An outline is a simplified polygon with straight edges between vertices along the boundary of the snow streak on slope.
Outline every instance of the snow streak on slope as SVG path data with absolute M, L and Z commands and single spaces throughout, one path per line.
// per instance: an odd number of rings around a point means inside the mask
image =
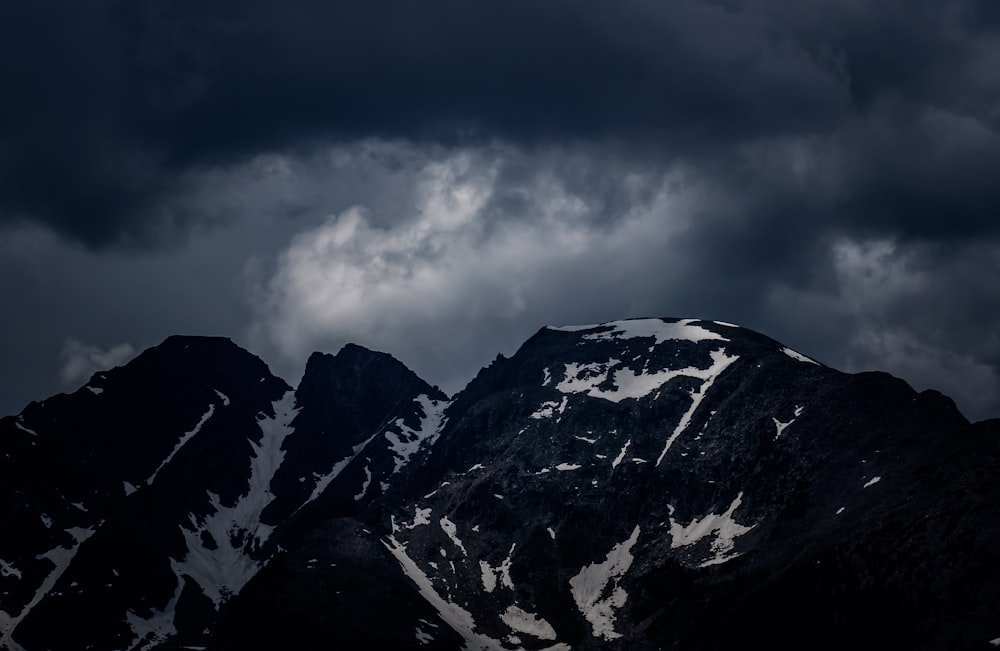
M 179 561 L 172 561 L 174 572 L 179 576 L 186 575 L 198 583 L 217 608 L 226 600 L 237 593 L 257 571 L 263 561 L 254 558 L 273 530 L 273 526 L 260 522 L 260 514 L 273 498 L 269 485 L 286 452 L 280 448 L 286 436 L 292 432 L 291 422 L 296 415 L 294 391 L 290 390 L 283 397 L 273 403 L 275 417 L 258 420 L 262 435 L 259 444 L 252 442 L 251 475 L 245 493 L 230 505 L 222 504 L 218 495 L 208 493 L 213 513 L 199 520 L 194 515 L 190 516 L 192 529 L 180 527 L 188 547 L 188 554 Z M 211 538 L 212 544 L 205 545 L 205 536 Z
M 711 544 L 712 557 L 700 563 L 697 567 L 704 567 L 723 563 L 740 555 L 732 553 L 735 543 L 735 539 L 753 529 L 757 525 L 745 526 L 735 521 L 732 516 L 741 503 L 743 494 L 741 491 L 722 515 L 711 513 L 699 519 L 695 518 L 685 527 L 670 518 L 671 547 L 676 548 L 693 545 L 703 539 L 714 534 L 715 539 Z M 673 507 L 668 505 L 669 512 L 673 513 Z
M 711 351 L 713 363 L 707 370 L 695 369 L 696 373 L 688 373 L 693 377 L 705 380 L 699 390 L 692 394 L 692 402 L 688 409 L 683 415 L 672 433 L 668 438 L 662 451 L 657 459 L 656 466 L 659 466 L 667 452 L 675 441 L 688 427 L 695 412 L 716 379 L 722 372 L 738 359 L 738 356 L 728 356 L 723 349 Z
M 397 472 L 409 462 L 409 460 L 425 441 L 431 446 L 436 441 L 445 422 L 444 411 L 451 402 L 440 400 L 434 400 L 425 395 L 420 395 L 415 400 L 420 406 L 424 415 L 421 421 L 419 429 L 415 430 L 405 425 L 404 419 L 400 418 L 395 421 L 394 425 L 400 432 L 387 431 L 385 437 L 390 444 L 390 448 L 395 455 L 393 474 Z
M 352 447 L 351 453 L 339 462 L 335 463 L 331 470 L 325 475 L 314 475 L 314 479 L 316 483 L 310 496 L 296 511 L 300 510 L 305 506 L 313 501 L 323 493 L 331 482 L 359 455 L 361 451 L 369 445 L 377 437 L 378 431 L 367 439 Z
M 628 539 L 614 546 L 604 561 L 584 567 L 577 575 L 570 579 L 571 593 L 580 611 L 591 625 L 594 635 L 609 641 L 623 636 L 614 630 L 615 610 L 622 607 L 629 596 L 618 584 L 633 562 L 631 551 L 639 536 L 641 528 L 637 525 Z M 606 597 L 610 583 L 613 587 Z
M 782 352 L 788 356 L 798 361 L 812 364 L 819 365 L 819 363 L 804 355 L 800 353 L 789 348 L 785 347 L 786 348 L 782 348 Z
M 193 429 L 183 434 L 173 449 L 161 463 L 146 481 L 146 485 L 152 485 L 157 475 L 174 457 L 183 446 L 200 431 L 203 426 L 213 414 L 216 406 L 212 404 L 194 427 Z
M 18 416 L 14 423 L 16 428 L 20 430 L 33 436 L 37 436 L 37 432 L 27 427 L 22 424 L 21 420 L 24 416 Z
M 612 462 L 612 469 L 615 469 L 623 460 L 628 449 L 631 444 L 631 438 L 624 445 L 621 449 L 618 455 Z
M 440 616 L 465 642 L 464 651 L 503 651 L 509 648 L 500 641 L 477 631 L 478 626 L 472 614 L 461 606 L 442 597 L 435 588 L 429 577 L 406 552 L 406 546 L 392 535 L 383 544 L 399 563 L 404 572 L 416 585 L 419 592 L 424 599 L 437 610 Z M 516 620 L 518 624 L 528 628 L 529 621 L 534 623 L 535 630 L 544 635 L 548 633 L 545 620 L 530 620 L 526 617 Z M 565 644 L 555 644 L 540 651 L 571 651 L 571 647 Z M 540 636 L 542 639 L 554 639 L 555 635 L 553 630 L 552 638 Z M 511 617 L 516 617 L 516 612 Z
M 416 585 L 422 597 L 436 609 L 443 620 L 466 641 L 465 650 L 488 651 L 503 648 L 498 641 L 475 632 L 476 624 L 471 614 L 460 606 L 445 600 L 437 593 L 428 577 L 406 553 L 405 546 L 390 535 L 388 542 L 382 542 L 400 564 L 404 572 Z

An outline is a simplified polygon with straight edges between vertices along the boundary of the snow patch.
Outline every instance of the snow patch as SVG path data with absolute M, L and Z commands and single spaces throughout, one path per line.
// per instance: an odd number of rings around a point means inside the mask
M 563 471 L 571 471 L 576 470 L 582 467 L 582 466 L 578 464 L 561 463 L 555 466 L 556 470 Z
M 568 403 L 568 396 L 564 396 L 561 402 L 547 401 L 542 404 L 539 409 L 530 415 L 530 418 L 538 420 L 550 418 L 557 412 L 561 414 L 565 411 Z
M 404 419 L 400 418 L 395 421 L 394 426 L 399 432 L 387 431 L 385 436 L 394 455 L 393 475 L 408 463 L 413 454 L 423 445 L 432 446 L 436 441 L 446 421 L 444 411 L 451 402 L 443 400 L 434 400 L 426 395 L 420 395 L 413 401 L 419 404 L 423 416 L 417 429 L 413 429 L 406 425 Z
M 362 499 L 366 493 L 370 485 L 372 477 L 372 474 L 368 465 L 365 465 L 364 471 L 366 476 L 361 488 L 360 492 L 354 496 L 354 501 L 358 501 Z
M 96 395 L 100 395 L 104 392 L 104 388 L 88 386 L 86 387 L 92 394 Z
M 415 630 L 415 635 L 418 642 L 422 644 L 427 644 L 434 639 L 429 633 L 424 631 L 418 626 Z
M 612 468 L 615 468 L 621 463 L 625 456 L 627 450 L 631 444 L 631 440 L 628 440 L 622 448 L 616 458 L 612 462 Z
M 643 338 L 655 338 L 655 344 L 671 341 L 681 340 L 695 342 L 709 340 L 730 341 L 721 335 L 694 324 L 697 319 L 684 319 L 677 321 L 665 321 L 661 319 L 631 319 L 595 325 L 548 327 L 553 330 L 571 332 L 607 328 L 601 332 L 585 335 L 584 338 L 590 340 L 605 340 Z
M 481 560 L 479 562 L 481 573 L 481 578 L 484 588 L 487 593 L 491 593 L 495 590 L 497 582 L 497 575 L 489 563 Z
M 787 422 L 779 421 L 776 417 L 772 417 L 776 430 L 775 436 L 775 440 L 781 437 L 785 429 L 797 420 L 794 418 Z
M 597 439 L 595 438 L 589 438 L 581 436 L 575 435 L 574 434 L 574 438 L 581 440 L 590 444 L 592 444 L 596 443 Z
M 175 574 L 188 576 L 200 585 L 204 593 L 217 607 L 234 595 L 254 576 L 264 561 L 256 558 L 262 546 L 270 536 L 274 527 L 261 522 L 260 515 L 273 498 L 270 488 L 271 479 L 285 457 L 282 442 L 293 431 L 291 423 L 296 414 L 294 390 L 289 390 L 283 397 L 272 404 L 275 416 L 257 421 L 261 431 L 260 443 L 251 442 L 250 476 L 245 493 L 231 505 L 222 504 L 218 495 L 208 492 L 212 513 L 199 520 L 190 514 L 191 530 L 182 525 L 181 529 L 188 551 L 182 560 L 170 560 Z M 203 541 L 203 534 L 209 535 L 215 544 L 206 547 Z
M 407 529 L 413 529 L 419 526 L 430 524 L 430 517 L 432 510 L 431 508 L 421 508 L 414 505 L 414 520 L 409 524 L 402 523 L 401 527 Z
M 127 611 L 126 620 L 134 636 L 129 648 L 136 651 L 147 651 L 164 642 L 177 633 L 174 621 L 175 617 L 175 608 L 184 586 L 183 578 L 178 577 L 178 583 L 175 592 L 162 611 L 153 610 L 149 617 L 141 617 L 132 610 Z
M 612 373 L 612 369 L 621 364 L 621 360 L 611 359 L 604 363 L 590 363 L 584 364 L 566 363 L 564 377 L 555 388 L 565 394 L 580 393 L 617 403 L 627 399 L 635 399 L 647 396 L 660 388 L 669 381 L 677 377 L 690 377 L 710 381 L 738 357 L 727 357 L 722 349 L 711 352 L 713 363 L 709 369 L 690 367 L 675 369 L 666 369 L 648 373 L 644 371 L 637 372 L 628 368 L 619 368 Z M 611 380 L 612 389 L 600 388 Z
M 881 476 L 876 476 L 874 477 L 864 484 L 863 488 L 867 488 L 877 483 L 881 480 Z
M 597 386 L 605 382 L 610 369 L 620 364 L 621 360 L 610 359 L 605 363 L 588 363 L 584 364 L 570 363 L 565 365 L 564 377 L 554 388 L 563 393 L 574 393 L 595 391 L 600 392 Z
M 517 543 L 514 543 L 509 550 L 507 556 L 499 566 L 494 567 L 484 560 L 479 561 L 483 586 L 487 593 L 492 593 L 499 584 L 509 589 L 513 589 L 513 583 L 510 574 L 510 569 L 512 562 L 512 555 Z
M 740 492 L 726 511 L 720 515 L 710 513 L 699 519 L 695 518 L 686 526 L 681 525 L 670 517 L 671 548 L 677 548 L 692 545 L 713 534 L 715 538 L 711 545 L 712 557 L 702 562 L 698 567 L 704 567 L 723 563 L 740 555 L 732 553 L 736 538 L 752 530 L 757 525 L 745 526 L 735 521 L 732 516 L 741 503 L 743 492 Z M 674 507 L 668 505 L 671 515 Z
M 600 324 L 592 324 L 590 325 L 578 325 L 556 326 L 546 326 L 546 329 L 565 332 L 575 332 L 595 329 L 603 326 Z
M 564 393 L 585 393 L 590 396 L 617 403 L 627 399 L 635 399 L 645 397 L 675 377 L 696 374 L 700 369 L 687 368 L 683 369 L 667 369 L 650 373 L 642 371 L 638 373 L 629 368 L 621 368 L 613 372 L 612 382 L 614 389 L 604 389 L 600 386 L 606 384 L 611 376 L 611 369 L 621 364 L 621 360 L 611 359 L 605 363 L 592 363 L 584 364 L 570 363 L 565 365 L 564 379 L 554 388 Z
M 529 635 L 544 640 L 556 640 L 556 633 L 552 626 L 544 619 L 539 617 L 535 614 L 524 610 L 515 605 L 511 605 L 501 616 L 501 620 L 513 631 Z
M 214 391 L 218 397 L 222 400 L 224 406 L 229 406 L 230 400 L 227 395 L 216 389 Z
M 551 379 L 550 369 L 546 367 L 543 370 L 543 379 L 542 386 L 546 386 L 550 383 Z
M 462 551 L 463 555 L 468 556 L 468 554 L 462 542 L 457 535 L 457 525 L 446 517 L 442 517 L 439 521 L 440 527 L 456 546 Z
M 615 610 L 622 607 L 629 596 L 622 587 L 618 584 L 633 562 L 631 551 L 639 536 L 640 528 L 637 524 L 630 537 L 612 548 L 604 561 L 584 567 L 578 574 L 570 579 L 571 592 L 579 610 L 591 625 L 594 637 L 600 637 L 609 641 L 623 636 L 614 630 Z M 607 597 L 603 596 L 609 587 L 610 583 L 613 587 Z
M 126 481 L 123 481 L 123 489 L 126 497 L 131 495 L 137 491 L 137 487 Z

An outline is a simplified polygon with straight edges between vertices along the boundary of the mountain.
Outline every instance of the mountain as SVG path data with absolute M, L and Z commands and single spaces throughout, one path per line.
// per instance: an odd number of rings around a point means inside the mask
M 171 337 L 123 367 L 96 374 L 79 392 L 49 398 L 0 423 L 0 648 L 27 651 L 73 649 L 597 649 L 864 648 L 967 649 L 1000 647 L 1000 488 L 994 478 L 1000 457 L 1000 420 L 970 424 L 948 398 L 930 390 L 920 394 L 887 373 L 841 374 L 763 335 L 730 324 L 686 319 L 639 319 L 588 326 L 542 328 L 509 359 L 499 356 L 451 400 L 387 354 L 348 344 L 335 355 L 314 353 L 296 390 L 272 374 L 262 361 L 223 338 Z

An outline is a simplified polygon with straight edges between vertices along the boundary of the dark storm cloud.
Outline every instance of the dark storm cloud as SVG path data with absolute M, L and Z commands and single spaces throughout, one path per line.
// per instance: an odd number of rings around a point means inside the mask
M 968 5 L 922 3 L 916 10 L 891 3 L 852 4 L 817 2 L 789 10 L 786 3 L 626 2 L 460 2 L 456 1 L 336 3 L 326 2 L 102 2 L 82 4 L 53 0 L 6 5 L 0 42 L 6 102 L 0 108 L 0 188 L 5 218 L 35 218 L 93 245 L 142 232 L 135 216 L 164 217 L 157 200 L 178 191 L 184 173 L 246 158 L 255 153 L 306 145 L 318 138 L 397 137 L 453 142 L 498 137 L 519 142 L 614 140 L 669 159 L 763 137 L 831 132 L 856 108 L 873 104 L 887 91 L 920 101 L 948 94 L 975 107 L 982 98 L 955 91 L 954 69 L 971 76 L 963 30 L 985 29 Z
M 40 219 L 56 230 L 93 245 L 149 237 L 148 222 L 195 220 L 168 200 L 186 191 L 185 175 L 247 159 L 255 154 L 370 136 L 456 144 L 499 138 L 519 144 L 600 141 L 658 161 L 699 159 L 710 172 L 744 142 L 811 136 L 836 138 L 856 190 L 842 199 L 844 216 L 898 230 L 974 232 L 988 222 L 983 208 L 996 200 L 994 177 L 1000 144 L 958 132 L 975 128 L 994 134 L 1000 123 L 996 10 L 990 2 L 785 2 L 754 0 L 743 2 L 552 1 L 548 2 L 317 2 L 101 2 L 84 4 L 53 0 L 5 6 L 0 50 L 5 100 L 0 109 L 0 215 L 7 219 Z M 959 214 L 942 229 L 941 210 Z

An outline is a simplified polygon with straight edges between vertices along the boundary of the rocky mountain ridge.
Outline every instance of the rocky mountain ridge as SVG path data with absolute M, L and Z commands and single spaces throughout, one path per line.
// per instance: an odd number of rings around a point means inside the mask
M 754 332 L 716 321 L 642 319 L 540 330 L 509 359 L 499 357 L 451 400 L 388 355 L 349 345 L 335 355 L 313 354 L 295 391 L 256 358 L 223 338 L 172 337 L 121 368 L 97 374 L 80 391 L 29 405 L 19 416 L 0 419 L 0 519 L 0 646 L 9 649 L 343 648 L 516 649 L 720 649 L 756 642 L 778 648 L 987 648 L 1000 637 L 1000 492 L 993 478 L 1000 450 L 998 421 L 969 424 L 949 399 L 933 391 L 919 393 L 886 373 L 843 374 Z

